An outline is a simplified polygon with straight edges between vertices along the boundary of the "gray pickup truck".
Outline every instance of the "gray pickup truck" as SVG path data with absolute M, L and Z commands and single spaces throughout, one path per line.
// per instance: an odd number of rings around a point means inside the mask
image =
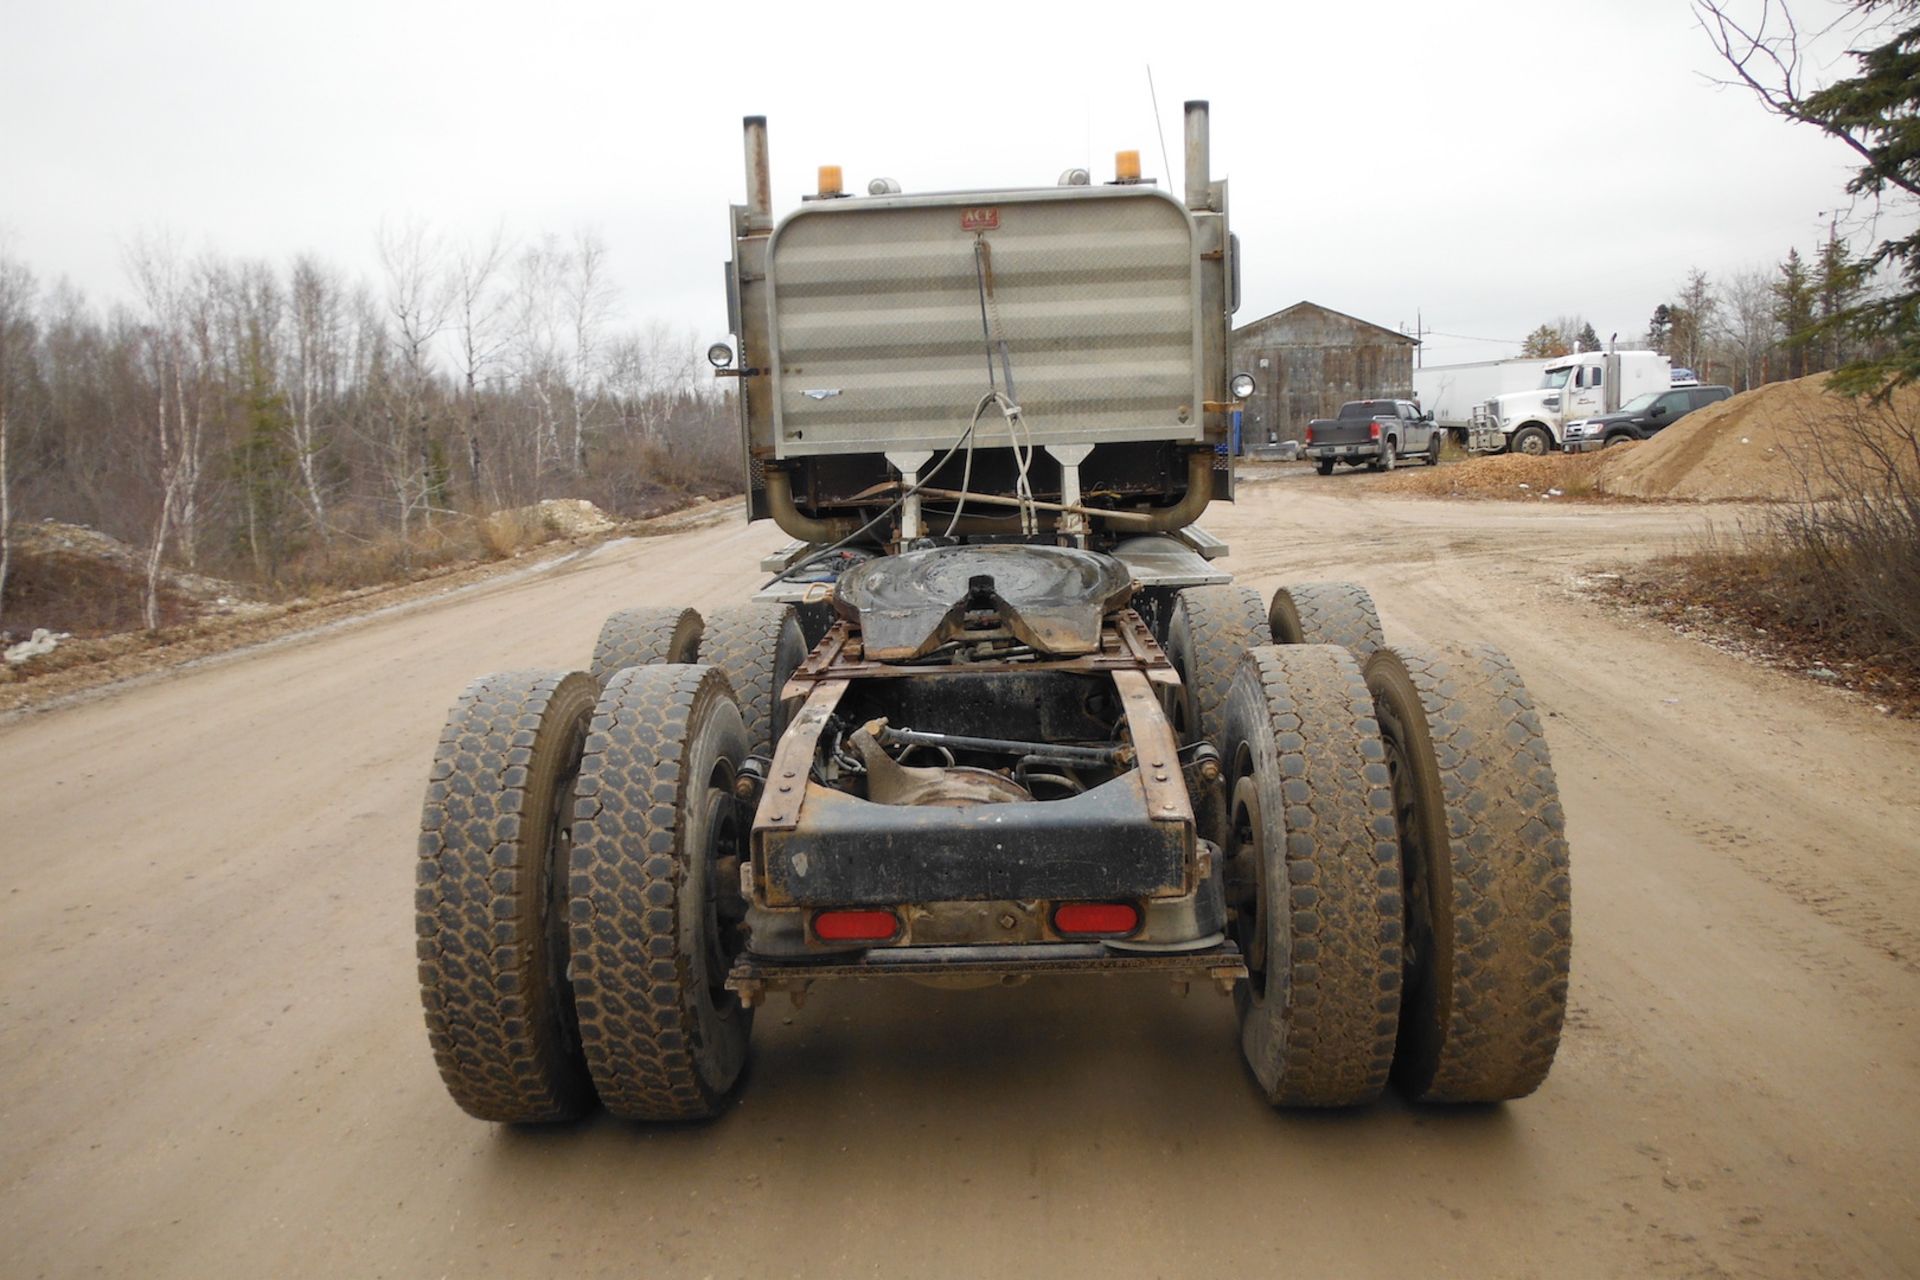
M 1315 462 L 1320 475 L 1331 474 L 1337 462 L 1355 466 L 1365 464 L 1370 470 L 1391 471 L 1400 458 L 1420 458 L 1430 465 L 1438 465 L 1445 431 L 1414 402 L 1394 400 L 1361 400 L 1344 403 L 1335 418 L 1313 420 L 1307 427 L 1303 453 Z

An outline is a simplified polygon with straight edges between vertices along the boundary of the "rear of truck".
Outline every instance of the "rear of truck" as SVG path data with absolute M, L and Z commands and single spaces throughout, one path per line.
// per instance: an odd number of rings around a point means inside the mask
M 1302 455 L 1321 466 L 1323 474 L 1337 463 L 1352 465 L 1377 462 L 1384 454 L 1393 433 L 1401 424 L 1394 401 L 1356 401 L 1343 404 L 1335 418 L 1312 420 L 1306 429 Z
M 706 610 L 642 601 L 608 618 L 587 672 L 512 672 L 475 682 L 449 717 L 424 808 L 416 907 L 429 1038 L 450 1093 L 472 1114 L 504 1122 L 565 1119 L 595 1100 L 629 1120 L 713 1116 L 741 1082 L 755 1008 L 778 993 L 798 1003 L 821 983 L 912 981 L 949 988 L 1142 973 L 1232 994 L 1244 1052 L 1264 1098 L 1281 1106 L 1369 1102 L 1395 1073 L 1410 1096 L 1440 1102 L 1520 1097 L 1543 1079 L 1558 1039 L 1568 949 L 1564 834 L 1537 718 L 1509 664 L 1491 649 L 1445 653 L 1388 646 L 1367 592 L 1348 583 L 1293 583 L 1263 599 L 1217 563 L 1228 549 L 1193 523 L 1211 501 L 1233 498 L 1228 423 L 1251 386 L 1227 367 L 1235 268 L 1225 183 L 1210 178 L 1207 105 L 1187 104 L 1184 191 L 1164 192 L 1123 152 L 1110 183 L 1070 168 L 1054 186 L 911 195 L 887 178 L 850 197 L 832 168 L 792 213 L 773 218 L 765 121 L 745 121 L 747 202 L 732 209 L 731 338 L 709 357 L 738 388 L 749 518 L 770 518 L 793 539 L 763 563 L 770 580 L 753 599 Z

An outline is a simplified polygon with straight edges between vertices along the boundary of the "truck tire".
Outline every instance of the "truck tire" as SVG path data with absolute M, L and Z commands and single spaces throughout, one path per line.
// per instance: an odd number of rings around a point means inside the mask
M 699 613 L 693 609 L 668 606 L 641 606 L 614 613 L 605 620 L 596 642 L 589 670 L 601 690 L 616 672 L 632 666 L 695 662 L 705 626 Z
M 730 683 L 748 734 L 748 753 L 770 757 L 786 725 L 786 710 L 779 700 L 780 690 L 808 652 L 793 606 L 760 602 L 717 609 L 706 616 L 698 661 L 721 669 Z
M 1443 436 L 1437 429 L 1430 438 L 1429 446 L 1425 458 L 1427 465 L 1436 467 L 1440 465 L 1443 448 Z
M 1324 476 L 1332 475 L 1335 465 L 1335 459 L 1321 459 L 1316 461 L 1316 469 L 1319 475 Z
M 1392 440 L 1383 442 L 1380 454 L 1376 460 L 1368 464 L 1368 470 L 1382 472 L 1390 472 L 1394 470 L 1396 463 L 1396 452 Z
M 1554 450 L 1553 437 L 1543 427 L 1530 425 L 1522 428 L 1512 435 L 1509 446 L 1510 452 L 1532 456 L 1543 456 Z
M 1360 585 L 1344 582 L 1314 582 L 1284 586 L 1276 590 L 1269 607 L 1268 618 L 1273 643 L 1285 645 L 1339 645 L 1348 649 L 1362 665 L 1385 643 L 1382 626 L 1370 594 Z
M 567 971 L 565 920 L 561 911 L 568 856 L 566 823 L 596 690 L 584 673 L 521 671 L 482 677 L 465 690 L 449 715 L 436 752 L 422 812 L 415 895 L 418 974 L 429 1040 L 442 1080 L 455 1102 L 475 1118 L 504 1123 L 551 1122 L 578 1117 L 593 1098 L 579 1047 Z
M 1234 989 L 1244 1056 L 1267 1098 L 1276 1106 L 1325 1107 L 1360 1105 L 1376 1099 L 1389 1080 L 1400 1013 L 1403 914 L 1399 857 L 1386 756 L 1361 669 L 1349 652 L 1336 646 L 1268 646 L 1251 650 L 1237 670 L 1226 710 L 1227 745 L 1222 754 L 1230 809 L 1224 868 L 1235 936 L 1250 972 Z
M 1626 443 L 1635 442 L 1641 438 L 1629 432 L 1622 431 L 1606 436 L 1603 442 L 1603 448 L 1609 448 Z
M 1181 678 L 1181 691 L 1172 710 L 1176 730 L 1183 743 L 1207 741 L 1220 747 L 1225 701 L 1243 653 L 1254 647 L 1271 643 L 1271 636 L 1258 593 L 1247 587 L 1223 584 L 1185 588 L 1177 592 L 1167 631 L 1166 654 Z
M 1408 964 L 1395 1081 L 1411 1099 L 1430 1102 L 1494 1102 L 1526 1096 L 1543 1081 L 1554 1059 L 1564 1019 L 1570 951 L 1570 879 L 1563 817 L 1546 742 L 1526 689 L 1503 653 L 1485 646 L 1458 655 L 1412 648 L 1383 648 L 1365 668 L 1388 752 L 1406 883 Z
M 747 754 L 747 733 L 724 673 L 703 664 L 632 667 L 616 675 L 598 701 L 581 766 L 572 843 L 569 928 L 580 1041 L 593 1083 L 610 1113 L 628 1120 L 686 1120 L 715 1115 L 739 1080 L 746 1061 L 752 1013 L 724 985 L 740 943 L 737 869 L 752 819 L 733 792 L 734 775 Z

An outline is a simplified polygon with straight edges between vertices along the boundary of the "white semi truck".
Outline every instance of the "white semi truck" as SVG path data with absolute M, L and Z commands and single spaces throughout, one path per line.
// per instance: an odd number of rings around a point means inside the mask
M 1424 367 L 1414 371 L 1413 382 L 1415 397 L 1422 409 L 1432 413 L 1437 424 L 1457 433 L 1463 444 L 1474 421 L 1490 399 L 1503 394 L 1537 388 L 1547 367 L 1556 363 L 1556 358 L 1513 358 Z
M 1646 392 L 1665 390 L 1673 384 L 1669 357 L 1651 351 L 1593 352 L 1571 354 L 1548 362 L 1535 389 L 1496 395 L 1487 400 L 1470 428 L 1469 447 L 1476 452 L 1518 452 L 1537 456 L 1560 450 L 1563 426 L 1566 422 L 1616 411 L 1622 404 Z

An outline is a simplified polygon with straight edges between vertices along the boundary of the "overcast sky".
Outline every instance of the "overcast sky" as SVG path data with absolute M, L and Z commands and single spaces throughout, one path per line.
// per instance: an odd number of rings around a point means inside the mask
M 625 315 L 721 336 L 727 204 L 743 199 L 740 116 L 769 116 L 777 209 L 791 208 L 823 162 L 843 165 L 851 190 L 882 174 L 912 189 L 1047 183 L 1073 163 L 1109 178 L 1115 149 L 1139 148 L 1147 173 L 1180 188 L 1180 103 L 1194 96 L 1212 100 L 1215 174 L 1231 178 L 1232 220 L 1245 248 L 1243 322 L 1305 298 L 1396 328 L 1425 317 L 1429 363 L 1505 356 L 1529 329 L 1559 314 L 1585 314 L 1602 335 L 1636 336 L 1693 264 L 1717 275 L 1816 247 L 1852 167 L 1839 145 L 1763 114 L 1747 94 L 1710 85 L 1717 63 L 1685 0 L 1519 0 L 1488 3 L 922 4 L 481 3 L 0 0 L 0 232 L 45 281 L 67 276 L 97 300 L 127 297 L 122 251 L 136 234 L 165 231 L 187 246 L 282 262 L 306 249 L 372 277 L 379 225 L 421 219 L 452 240 L 593 228 L 607 241 Z M 1173 171 L 1164 164 L 1147 87 L 1150 62 Z M 1823 0 L 1800 0 L 1804 17 L 1826 21 L 1840 10 Z

